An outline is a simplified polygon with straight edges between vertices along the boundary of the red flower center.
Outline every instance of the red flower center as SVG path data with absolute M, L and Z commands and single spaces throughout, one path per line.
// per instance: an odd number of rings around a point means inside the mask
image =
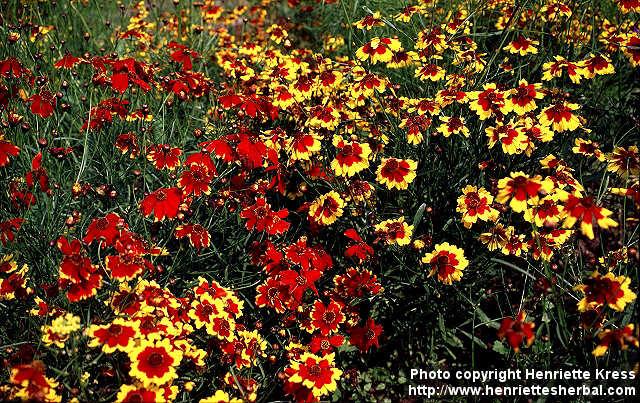
M 153 352 L 155 353 L 150 354 L 147 361 L 150 366 L 155 367 L 161 366 L 164 362 L 164 358 L 162 354 Z

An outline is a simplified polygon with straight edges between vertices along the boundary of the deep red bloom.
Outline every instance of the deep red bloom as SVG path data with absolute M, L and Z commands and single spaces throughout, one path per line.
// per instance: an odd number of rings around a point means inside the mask
M 156 221 L 161 221 L 166 218 L 173 219 L 178 215 L 180 205 L 182 202 L 182 191 L 178 188 L 172 187 L 174 188 L 160 188 L 155 191 L 144 198 L 140 205 L 144 216 L 148 217 L 153 213 Z
M 103 217 L 94 219 L 88 227 L 83 242 L 90 244 L 94 241 L 102 241 L 102 247 L 113 246 L 117 238 L 119 237 L 121 230 L 127 230 L 128 226 L 118 214 L 114 213 L 110 213 Z
M 199 224 L 185 224 L 177 227 L 175 231 L 175 237 L 178 239 L 184 238 L 188 238 L 191 245 L 199 251 L 203 248 L 209 247 L 210 243 L 210 235 L 206 228 Z
M 317 300 L 313 306 L 313 310 L 311 314 L 312 323 L 313 327 L 319 330 L 322 335 L 326 336 L 337 331 L 340 324 L 345 321 L 345 316 L 342 312 L 342 305 L 332 299 L 326 307 L 321 301 Z
M 354 327 L 349 329 L 350 343 L 355 346 L 363 352 L 367 352 L 372 346 L 379 347 L 378 337 L 382 334 L 383 328 L 381 325 L 375 323 L 372 318 L 368 318 L 363 327 Z
M 199 57 L 199 53 L 196 52 L 188 48 L 187 46 L 172 41 L 167 45 L 169 49 L 176 49 L 170 55 L 171 59 L 176 62 L 180 63 L 182 66 L 182 70 L 187 71 L 192 69 L 192 59 L 195 59 Z
M 35 94 L 28 99 L 30 103 L 30 108 L 31 112 L 43 118 L 46 118 L 52 115 L 57 102 L 55 95 L 48 91 L 43 91 L 39 94 Z
M 19 230 L 21 226 L 24 221 L 24 219 L 17 217 L 18 218 L 13 218 L 6 221 L 0 222 L 0 241 L 4 247 L 8 242 L 12 242 L 15 238 L 15 233 Z
M 518 352 L 521 345 L 525 340 L 528 346 L 532 343 L 535 337 L 533 330 L 535 326 L 533 323 L 525 322 L 526 314 L 521 311 L 515 318 L 509 317 L 504 318 L 498 331 L 498 336 L 501 340 L 505 338 L 514 351 Z
M 3 167 L 9 164 L 9 157 L 18 157 L 20 150 L 20 148 L 16 146 L 8 140 L 4 140 L 0 134 L 0 167 Z
M 290 226 L 290 222 L 282 220 L 288 216 L 289 212 L 287 209 L 282 209 L 277 212 L 272 211 L 270 206 L 264 198 L 258 198 L 254 204 L 245 208 L 240 214 L 241 217 L 247 219 L 246 226 L 248 230 L 264 231 L 271 235 L 281 234 L 287 231 Z
M 347 248 L 344 253 L 345 257 L 356 258 L 361 261 L 366 260 L 373 255 L 374 251 L 372 247 L 365 242 L 356 231 L 355 229 L 352 228 L 345 230 L 344 235 L 355 242 Z

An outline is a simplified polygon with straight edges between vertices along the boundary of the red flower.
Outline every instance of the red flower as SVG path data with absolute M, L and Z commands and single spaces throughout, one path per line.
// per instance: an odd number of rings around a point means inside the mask
M 354 327 L 349 330 L 350 339 L 349 342 L 363 352 L 367 352 L 372 346 L 379 347 L 378 337 L 382 334 L 383 328 L 381 325 L 375 323 L 372 318 L 368 318 L 364 326 L 360 327 Z
M 166 218 L 173 219 L 178 215 L 180 205 L 182 202 L 182 191 L 178 188 L 160 188 L 155 191 L 144 198 L 140 205 L 144 216 L 148 217 L 153 213 L 156 221 L 161 221 Z
M 90 245 L 93 241 L 97 240 L 102 242 L 102 247 L 113 246 L 116 240 L 120 235 L 121 230 L 127 230 L 128 226 L 118 214 L 114 213 L 108 213 L 105 217 L 94 219 L 88 227 L 83 242 Z
M 70 54 L 65 54 L 61 59 L 54 64 L 54 67 L 58 69 L 61 68 L 67 69 L 71 69 L 77 65 L 81 60 L 81 59 Z
M 36 94 L 27 99 L 31 103 L 30 108 L 31 112 L 38 115 L 43 118 L 46 118 L 52 115 L 57 102 L 55 95 L 48 91 L 43 91 L 39 94 Z
M 280 273 L 280 282 L 288 288 L 288 292 L 294 299 L 296 303 L 300 303 L 305 292 L 310 288 L 317 296 L 318 292 L 314 283 L 321 277 L 322 273 L 320 270 L 310 269 L 303 269 L 298 272 L 294 270 L 285 270 Z
M 284 233 L 290 228 L 290 222 L 282 220 L 288 216 L 289 212 L 287 209 L 282 209 L 277 212 L 272 211 L 270 206 L 264 198 L 258 198 L 255 204 L 247 207 L 240 213 L 240 217 L 247 219 L 246 226 L 248 230 L 264 231 L 271 235 L 275 235 Z
M 200 196 L 203 194 L 209 195 L 210 191 L 210 185 L 212 177 L 208 169 L 203 165 L 193 163 L 189 165 L 189 170 L 183 171 L 177 184 L 183 190 L 186 195 Z
M 378 294 L 383 289 L 376 276 L 371 271 L 362 269 L 348 268 L 344 275 L 338 275 L 334 277 L 335 291 L 337 294 L 345 298 L 360 298 L 365 296 Z
M 9 157 L 18 157 L 20 150 L 20 148 L 16 146 L 9 141 L 3 139 L 0 133 L 0 167 L 8 166 L 9 161 Z
M 339 334 L 335 334 L 331 336 L 326 336 L 314 335 L 310 343 L 310 349 L 312 353 L 316 354 L 319 352 L 323 355 L 330 353 L 336 348 L 340 347 L 344 344 L 345 338 Z
M 199 57 L 198 53 L 190 49 L 184 45 L 171 41 L 168 45 L 168 49 L 177 49 L 170 54 L 171 59 L 176 62 L 181 63 L 183 71 L 187 71 L 192 69 L 192 60 Z
M 0 241 L 4 247 L 8 242 L 12 242 L 15 238 L 15 233 L 19 230 L 21 226 L 25 219 L 19 218 L 13 218 L 6 221 L 0 222 Z
M 345 257 L 351 258 L 355 257 L 361 261 L 367 260 L 371 256 L 373 255 L 374 251 L 372 247 L 366 243 L 362 239 L 355 229 L 351 228 L 345 231 L 344 235 L 350 239 L 355 242 L 355 243 L 348 247 L 344 253 Z
M 205 228 L 199 224 L 184 224 L 177 227 L 175 231 L 175 236 L 177 239 L 188 238 L 191 245 L 199 251 L 203 248 L 209 247 L 210 243 L 210 235 L 206 228 Z
M 149 147 L 147 154 L 147 160 L 153 162 L 156 169 L 161 170 L 165 169 L 174 170 L 178 166 L 180 166 L 180 161 L 179 157 L 182 153 L 181 149 L 176 147 L 172 147 L 168 144 L 158 144 Z
M 70 243 L 66 238 L 60 237 L 57 242 L 57 246 L 64 255 L 60 265 L 60 278 L 59 283 L 61 288 L 69 286 L 67 293 L 68 301 L 75 302 L 94 296 L 102 284 L 102 276 L 98 271 L 97 266 L 92 265 L 90 259 L 84 255 L 80 241 L 74 240 Z
M 526 313 L 522 311 L 515 318 L 507 317 L 503 319 L 497 334 L 500 339 L 506 339 L 515 352 L 519 352 L 519 349 L 524 340 L 529 347 L 533 342 L 535 336 L 533 330 L 536 325 L 530 322 L 525 322 Z
M 345 316 L 342 312 L 342 307 L 338 302 L 331 300 L 329 304 L 325 306 L 322 302 L 318 300 L 314 303 L 311 315 L 312 323 L 313 327 L 319 330 L 322 335 L 326 336 L 337 331 L 340 324 L 345 321 Z

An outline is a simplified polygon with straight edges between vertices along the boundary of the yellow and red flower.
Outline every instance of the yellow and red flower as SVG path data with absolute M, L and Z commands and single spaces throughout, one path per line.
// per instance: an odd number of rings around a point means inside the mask
M 471 185 L 467 185 L 462 190 L 462 194 L 457 200 L 457 206 L 456 211 L 462 214 L 461 220 L 466 228 L 471 228 L 474 223 L 479 219 L 483 221 L 496 221 L 500 212 L 490 206 L 493 202 L 493 196 L 485 189 L 476 187 Z
M 409 184 L 414 180 L 416 176 L 417 162 L 409 159 L 383 158 L 376 172 L 377 176 L 376 178 L 379 183 L 386 186 L 390 190 L 395 188 L 399 190 L 407 189 Z
M 399 219 L 392 219 L 386 220 L 374 226 L 375 233 L 387 244 L 390 245 L 396 244 L 400 246 L 404 246 L 409 244 L 411 240 L 413 230 L 413 226 L 408 224 L 404 221 L 404 217 L 400 217 Z
M 512 54 L 519 54 L 520 56 L 524 56 L 528 54 L 537 54 L 538 50 L 535 46 L 539 45 L 539 42 L 525 37 L 523 35 L 519 35 L 515 40 L 512 41 L 502 49 Z
M 368 158 L 371 153 L 371 150 L 368 144 L 364 143 L 352 142 L 345 141 L 339 137 L 334 137 L 333 143 L 337 150 L 336 156 L 331 163 L 331 167 L 337 176 L 346 176 L 350 177 L 363 170 L 369 167 L 369 162 Z
M 322 396 L 329 394 L 337 389 L 337 382 L 340 378 L 342 374 L 341 370 L 335 367 L 334 358 L 334 353 L 328 354 L 324 356 L 319 356 L 306 352 L 301 355 L 299 359 L 292 362 L 289 367 L 285 369 L 285 374 L 288 375 L 287 382 L 301 385 L 310 390 L 312 394 L 316 399 Z
M 88 345 L 91 347 L 101 347 L 105 353 L 112 353 L 117 350 L 128 352 L 134 346 L 135 342 L 139 335 L 139 327 L 138 323 L 132 321 L 128 321 L 122 318 L 116 318 L 111 323 L 104 325 L 92 325 L 85 330 L 90 339 Z
M 626 305 L 636 299 L 636 294 L 629 289 L 631 278 L 622 275 L 616 277 L 611 271 L 602 276 L 597 270 L 581 284 L 574 288 L 583 293 L 584 297 L 577 304 L 579 312 L 583 312 L 601 307 L 605 305 L 619 312 L 623 311 Z
M 394 54 L 401 50 L 401 46 L 400 41 L 396 38 L 375 37 L 356 50 L 356 56 L 360 61 L 370 60 L 371 64 L 375 64 L 379 62 L 386 63 L 391 61 Z
M 330 191 L 316 199 L 309 207 L 309 217 L 316 222 L 322 225 L 329 225 L 334 223 L 337 219 L 343 215 L 343 207 L 345 206 L 345 202 L 338 193 L 334 191 Z
M 430 270 L 429 276 L 437 275 L 438 280 L 446 284 L 451 285 L 453 281 L 460 281 L 464 270 L 468 266 L 469 262 L 464 255 L 464 250 L 446 242 L 434 245 L 434 250 L 423 257 L 421 261 L 429 266 Z
M 576 114 L 572 111 L 579 109 L 579 105 L 565 102 L 557 102 L 557 103 L 546 108 L 538 116 L 540 123 L 544 126 L 551 126 L 555 132 L 574 131 L 580 126 L 580 120 Z
M 516 212 L 522 212 L 526 210 L 529 200 L 536 201 L 540 192 L 544 192 L 549 193 L 553 187 L 553 182 L 546 180 L 542 180 L 541 176 L 530 177 L 519 170 L 518 172 L 512 172 L 509 177 L 500 179 L 498 183 L 498 195 L 495 200 L 502 204 L 506 204 L 509 200 L 509 206 Z
M 618 226 L 617 222 L 610 218 L 613 213 L 607 209 L 597 205 L 593 197 L 589 196 L 583 196 L 580 192 L 568 193 L 565 192 L 562 198 L 566 215 L 564 222 L 565 228 L 572 228 L 578 222 L 580 222 L 580 228 L 582 233 L 590 239 L 594 239 L 593 225 L 595 224 L 604 229 Z
M 611 345 L 617 345 L 620 350 L 627 350 L 629 346 L 633 346 L 637 348 L 640 346 L 639 341 L 634 332 L 635 324 L 629 324 L 624 327 L 619 329 L 605 329 L 598 334 L 598 345 L 591 353 L 596 357 L 601 357 L 607 352 Z
M 167 338 L 154 341 L 146 339 L 142 340 L 140 346 L 130 351 L 129 356 L 131 363 L 130 375 L 142 382 L 145 386 L 162 385 L 169 383 L 177 377 L 176 369 L 182 359 L 182 353 L 179 349 L 175 348 Z

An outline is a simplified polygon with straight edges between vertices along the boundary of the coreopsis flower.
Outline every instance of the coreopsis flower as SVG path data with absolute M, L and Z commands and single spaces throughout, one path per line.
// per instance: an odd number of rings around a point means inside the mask
M 616 277 L 612 272 L 602 275 L 596 270 L 581 284 L 574 288 L 583 293 L 584 297 L 577 304 L 579 312 L 583 312 L 590 310 L 606 305 L 619 312 L 623 311 L 626 305 L 636 299 L 636 294 L 629 289 L 631 278 L 622 275 Z
M 510 104 L 506 100 L 505 93 L 498 90 L 496 84 L 492 83 L 488 83 L 483 86 L 483 91 L 472 91 L 467 93 L 469 100 L 469 108 L 475 112 L 482 121 L 498 114 L 505 115 L 510 111 Z
M 405 23 L 409 22 L 414 15 L 419 14 L 424 11 L 426 7 L 422 5 L 409 5 L 400 10 L 400 12 L 393 16 L 396 21 L 406 22 Z
M 520 171 L 510 173 L 510 176 L 499 180 L 498 185 L 498 195 L 495 200 L 502 204 L 508 203 L 514 212 L 521 212 L 526 211 L 528 200 L 537 200 L 539 192 L 544 192 L 549 193 L 553 188 L 553 182 L 546 179 L 544 181 L 540 175 L 531 177 Z
M 369 167 L 369 162 L 368 158 L 371 153 L 371 148 L 367 143 L 349 142 L 345 141 L 341 138 L 337 136 L 333 138 L 333 144 L 337 149 L 336 157 L 331 161 L 331 167 L 337 176 L 346 176 L 350 177 L 363 170 Z
M 640 182 L 636 181 L 636 182 L 632 184 L 626 188 L 610 188 L 611 193 L 616 195 L 623 196 L 631 197 L 635 204 L 637 208 L 640 208 Z
M 636 34 L 627 35 L 626 40 L 623 44 L 622 48 L 623 52 L 629 60 L 630 64 L 634 67 L 640 66 L 640 35 Z
M 368 351 L 372 346 L 379 347 L 379 338 L 383 331 L 382 325 L 376 323 L 372 318 L 368 318 L 364 325 L 360 327 L 353 327 L 348 330 L 350 338 L 349 339 L 349 343 L 357 347 L 363 353 Z
M 596 55 L 590 54 L 589 57 L 581 62 L 580 63 L 583 67 L 582 72 L 585 77 L 589 79 L 593 78 L 597 75 L 606 75 L 615 73 L 615 69 L 611 61 L 607 56 L 600 54 Z
M 20 148 L 16 146 L 11 142 L 9 140 L 5 140 L 3 135 L 4 134 L 0 133 L 0 168 L 8 165 L 11 157 L 17 157 L 20 152 Z
M 465 137 L 469 137 L 469 129 L 466 127 L 464 118 L 455 116 L 453 117 L 442 116 L 442 115 L 438 117 L 442 123 L 437 129 L 444 137 L 448 137 L 454 134 L 460 134 Z
M 317 330 L 324 336 L 337 332 L 341 323 L 345 322 L 345 316 L 343 312 L 343 305 L 333 300 L 332 300 L 326 305 L 319 300 L 317 300 L 313 305 L 313 309 L 311 312 L 311 324 L 314 330 Z
M 525 37 L 523 35 L 519 35 L 515 40 L 512 41 L 502 49 L 512 54 L 519 54 L 520 56 L 524 56 L 528 54 L 537 54 L 538 50 L 535 46 L 539 45 L 539 42 Z
M 575 145 L 572 149 L 572 153 L 579 154 L 589 157 L 594 157 L 601 161 L 605 161 L 605 154 L 599 149 L 600 145 L 596 142 L 590 140 L 586 140 L 581 138 L 575 138 Z
M 129 132 L 118 135 L 114 143 L 114 147 L 120 151 L 122 155 L 129 154 L 129 158 L 134 159 L 139 155 L 140 150 L 137 137 L 134 132 Z
M 0 241 L 4 247 L 7 243 L 15 241 L 15 236 L 21 227 L 25 219 L 19 218 L 13 218 L 8 220 L 0 222 Z
M 44 325 L 41 327 L 42 335 L 42 341 L 44 344 L 49 346 L 54 345 L 60 348 L 64 348 L 66 342 L 69 338 L 71 334 L 81 329 L 80 318 L 70 313 L 66 313 L 66 314 L 59 316 L 52 321 L 50 325 Z
M 409 184 L 414 180 L 416 176 L 417 162 L 409 159 L 383 158 L 376 172 L 377 176 L 376 178 L 377 182 L 385 186 L 390 190 L 395 188 L 399 190 L 407 189 Z
M 516 126 L 511 122 L 509 123 L 496 123 L 496 126 L 492 126 L 485 128 L 485 132 L 488 138 L 488 142 L 489 148 L 493 148 L 499 141 L 503 152 L 510 155 L 522 153 L 527 147 L 529 139 L 520 128 Z
M 314 221 L 322 225 L 329 225 L 334 223 L 337 219 L 343 215 L 343 209 L 345 202 L 336 191 L 331 191 L 317 198 L 309 207 L 309 217 Z
M 550 261 L 555 251 L 557 250 L 573 235 L 574 231 L 565 229 L 551 229 L 553 230 L 535 231 L 532 232 L 532 238 L 528 241 L 528 246 L 531 250 L 531 254 L 534 259 L 538 261 L 541 257 L 545 261 Z
M 105 353 L 112 353 L 118 350 L 126 352 L 130 350 L 135 345 L 135 341 L 139 334 L 139 327 L 138 323 L 120 318 L 116 318 L 111 323 L 104 325 L 92 325 L 86 329 L 86 333 L 90 340 L 88 344 L 91 347 L 101 347 Z
M 137 378 L 144 386 L 162 385 L 167 384 L 177 377 L 176 368 L 182 359 L 182 352 L 171 344 L 171 342 L 166 338 L 154 341 L 147 339 L 143 339 L 139 346 L 128 352 L 131 363 L 130 376 Z
M 579 105 L 565 102 L 557 102 L 557 103 L 546 108 L 538 115 L 539 120 L 541 125 L 546 126 L 551 126 L 555 132 L 574 131 L 580 126 L 580 121 L 577 115 L 572 111 L 579 109 Z
M 372 14 L 367 15 L 361 19 L 351 24 L 359 29 L 364 29 L 369 30 L 377 26 L 384 26 L 381 16 L 380 12 L 377 11 Z
M 617 222 L 610 218 L 613 213 L 609 210 L 598 205 L 592 196 L 583 196 L 580 192 L 566 193 L 561 196 L 564 203 L 564 210 L 566 214 L 563 224 L 565 228 L 572 228 L 579 220 L 581 232 L 590 239 L 594 239 L 593 225 L 595 224 L 604 229 L 618 226 Z
M 488 230 L 488 232 L 483 233 L 479 236 L 479 240 L 486 245 L 488 250 L 492 251 L 503 248 L 507 244 L 509 237 L 509 229 L 504 227 L 505 226 L 499 223 L 494 226 Z
M 464 255 L 464 250 L 446 242 L 434 245 L 434 250 L 423 257 L 421 261 L 429 266 L 430 270 L 429 276 L 437 275 L 438 280 L 446 284 L 451 285 L 453 281 L 460 281 L 464 270 L 468 265 L 468 261 Z
M 148 387 L 124 384 L 120 388 L 116 397 L 116 401 L 123 403 L 148 402 L 162 402 L 166 401 L 163 394 L 163 390 L 155 386 Z
M 213 395 L 199 400 L 199 403 L 243 403 L 244 400 L 236 398 L 232 398 L 229 394 L 222 390 L 216 390 L 215 394 Z
M 508 95 L 507 102 L 510 106 L 510 110 L 519 115 L 523 115 L 536 109 L 537 109 L 536 99 L 541 99 L 545 96 L 541 89 L 541 84 L 536 83 L 530 84 L 524 79 L 519 80 L 518 87 L 517 87 L 508 91 Z
M 362 261 L 366 260 L 375 253 L 374 252 L 373 248 L 365 242 L 355 229 L 351 228 L 345 231 L 344 235 L 352 241 L 352 244 L 346 249 L 344 253 L 345 257 L 352 258 L 356 258 Z
M 636 13 L 640 12 L 640 1 L 638 0 L 617 0 L 616 2 L 623 14 L 626 14 L 630 12 L 636 12 Z
M 248 230 L 264 231 L 271 235 L 283 234 L 289 229 L 290 223 L 284 220 L 288 216 L 289 212 L 286 208 L 276 212 L 271 210 L 271 207 L 264 198 L 258 198 L 255 204 L 247 207 L 240 214 L 241 217 L 247 219 L 246 226 Z
M 382 291 L 383 289 L 376 276 L 369 270 L 360 270 L 356 268 L 347 268 L 345 275 L 337 275 L 334 277 L 335 291 L 337 294 L 345 298 L 354 297 L 361 297 L 369 295 L 375 295 Z
M 28 102 L 30 102 L 30 108 L 31 112 L 43 118 L 47 118 L 53 115 L 57 103 L 57 99 L 55 95 L 49 91 L 43 91 L 40 93 L 34 95 L 27 99 Z
M 584 70 L 579 63 L 574 63 L 567 60 L 563 57 L 558 55 L 559 56 L 554 56 L 555 61 L 543 63 L 543 70 L 542 81 L 549 81 L 555 78 L 562 77 L 564 71 L 566 70 L 568 76 L 574 84 L 579 84 L 584 76 Z
M 157 144 L 148 148 L 146 157 L 148 161 L 153 162 L 155 168 L 159 170 L 167 169 L 169 170 L 173 170 L 181 164 L 179 157 L 182 155 L 182 150 L 177 147 L 173 147 L 168 144 Z
M 95 241 L 99 241 L 102 247 L 113 246 L 120 235 L 121 231 L 128 229 L 128 225 L 124 221 L 117 213 L 109 213 L 105 216 L 100 218 L 93 219 L 87 228 L 86 235 L 83 239 L 83 242 L 89 245 Z
M 520 311 L 516 317 L 506 317 L 502 320 L 501 325 L 497 333 L 499 339 L 506 339 L 509 344 L 516 353 L 518 352 L 523 342 L 525 343 L 527 347 L 531 345 L 535 338 L 534 329 L 536 324 L 526 321 L 526 314 L 524 311 Z
M 322 128 L 333 131 L 340 124 L 341 116 L 338 109 L 329 105 L 325 106 L 321 105 L 316 105 L 318 106 L 308 107 L 308 113 L 309 117 L 304 125 L 317 130 Z
M 400 246 L 405 246 L 410 243 L 413 231 L 413 225 L 409 225 L 404 221 L 404 217 L 400 217 L 399 219 L 392 219 L 386 220 L 374 226 L 374 230 L 378 237 L 383 240 L 388 245 L 396 244 Z
M 416 68 L 414 73 L 414 77 L 418 78 L 422 81 L 429 80 L 435 82 L 439 81 L 444 79 L 447 73 L 445 69 L 441 67 L 434 63 L 419 63 Z
M 321 150 L 321 136 L 314 132 L 309 133 L 301 132 L 296 132 L 294 135 L 286 140 L 286 150 L 292 160 L 299 160 L 306 161 L 311 159 L 311 156 Z
M 607 171 L 614 172 L 624 178 L 628 177 L 630 175 L 636 176 L 640 174 L 640 155 L 638 145 L 632 145 L 626 148 L 620 146 L 615 148 L 611 153 L 606 155 L 607 165 Z
M 598 345 L 591 353 L 596 357 L 600 357 L 604 355 L 612 345 L 617 345 L 620 350 L 627 350 L 629 346 L 633 346 L 637 348 L 640 346 L 638 338 L 634 334 L 634 324 L 629 324 L 624 327 L 619 329 L 606 329 L 598 333 Z
M 534 224 L 538 227 L 543 227 L 544 225 L 555 226 L 560 220 L 564 218 L 564 207 L 560 202 L 561 197 L 557 192 L 538 199 L 532 199 L 528 201 L 529 206 L 524 213 L 524 219 L 529 222 Z
M 211 190 L 210 186 L 214 173 L 203 164 L 191 163 L 193 164 L 189 164 L 189 169 L 182 172 L 177 184 L 179 188 L 183 191 L 184 195 L 192 195 L 197 197 L 203 195 L 209 195 Z
M 483 221 L 496 221 L 500 212 L 490 206 L 493 202 L 493 197 L 484 187 L 478 188 L 469 184 L 462 189 L 462 194 L 457 200 L 457 206 L 456 211 L 462 214 L 461 220 L 465 228 L 469 229 L 479 219 Z
M 15 365 L 11 367 L 9 382 L 13 387 L 11 391 L 16 398 L 23 401 L 52 402 L 62 402 L 62 397 L 57 394 L 56 390 L 58 383 L 52 378 L 47 377 L 45 372 L 46 368 L 42 361 L 33 361 L 29 363 Z
M 371 64 L 376 64 L 379 62 L 386 63 L 391 61 L 394 54 L 401 50 L 401 46 L 400 41 L 396 38 L 375 37 L 356 50 L 356 57 L 362 61 L 370 60 Z
M 199 224 L 182 224 L 175 228 L 175 235 L 176 239 L 187 238 L 192 246 L 198 251 L 204 248 L 208 248 L 210 245 L 210 234 L 206 228 Z
M 179 188 L 174 187 L 172 188 L 159 188 L 144 198 L 140 204 L 140 207 L 144 216 L 149 217 L 153 212 L 154 216 L 154 221 L 162 221 L 166 218 L 173 219 L 177 217 L 183 198 L 183 193 Z
M 285 373 L 288 377 L 287 382 L 296 384 L 300 384 L 311 391 L 312 395 L 317 399 L 334 391 L 337 389 L 337 382 L 340 378 L 342 374 L 341 370 L 335 367 L 334 358 L 334 353 L 323 356 L 319 356 L 306 352 L 301 355 L 299 359 L 291 362 L 290 366 L 285 369 Z
M 523 252 L 527 252 L 529 248 L 529 244 L 525 240 L 525 236 L 522 234 L 516 234 L 514 226 L 509 226 L 506 230 L 506 241 L 502 246 L 501 251 L 504 255 L 511 256 L 520 256 Z
M 432 121 L 430 117 L 423 115 L 408 115 L 403 118 L 398 127 L 405 129 L 407 133 L 407 140 L 409 144 L 416 145 L 420 144 L 423 140 L 423 135 L 431 125 Z

